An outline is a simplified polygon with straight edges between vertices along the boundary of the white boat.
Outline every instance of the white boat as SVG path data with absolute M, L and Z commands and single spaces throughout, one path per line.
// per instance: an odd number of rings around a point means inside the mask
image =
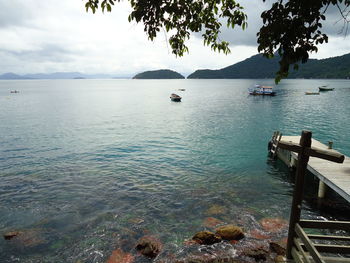
M 276 94 L 277 93 L 273 91 L 273 87 L 271 86 L 256 85 L 252 88 L 248 89 L 250 95 L 256 95 L 271 96 L 275 96 Z
M 170 95 L 170 97 L 171 101 L 180 102 L 182 98 L 182 97 L 174 93 Z

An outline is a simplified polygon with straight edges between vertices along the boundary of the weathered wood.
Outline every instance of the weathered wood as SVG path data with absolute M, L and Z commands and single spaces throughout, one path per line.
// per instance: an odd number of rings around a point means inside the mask
M 308 237 L 311 239 L 325 240 L 342 241 L 350 241 L 350 236 L 343 236 L 327 235 L 322 235 L 308 234 Z
M 301 225 L 297 224 L 295 226 L 295 231 L 296 233 L 302 241 L 310 254 L 315 262 L 318 263 L 325 263 L 324 259 L 323 261 L 321 257 L 321 256 L 317 250 L 316 249 L 316 245 L 314 245 L 300 226 Z
M 287 150 L 298 153 L 300 152 L 301 148 L 299 144 L 293 142 L 285 141 L 281 140 L 279 143 L 279 148 Z
M 325 253 L 340 254 L 349 254 L 350 252 L 350 246 L 342 245 L 337 245 L 319 244 L 315 244 L 314 246 L 317 250 L 317 251 Z
M 304 177 L 305 177 L 306 169 L 309 158 L 305 153 L 305 149 L 308 147 L 311 147 L 311 141 L 312 133 L 309 131 L 302 131 L 300 142 L 301 149 L 298 155 L 298 163 L 296 175 L 296 179 L 294 189 L 289 226 L 287 246 L 287 258 L 292 260 L 291 250 L 293 245 L 293 241 L 295 236 L 295 229 L 296 223 L 300 222 L 301 207 L 303 195 Z
M 305 219 L 299 221 L 299 223 L 301 227 L 305 228 L 309 228 L 326 229 L 341 230 L 350 231 L 350 221 L 329 221 L 309 220 L 303 220 Z
M 313 148 L 306 148 L 305 150 L 305 154 L 311 157 L 314 157 L 327 160 L 338 163 L 343 163 L 345 158 L 345 156 L 344 155 L 337 152 L 326 150 L 321 149 L 312 147 Z M 293 152 L 300 153 L 301 149 L 300 145 L 293 142 L 285 141 L 281 140 L 280 142 L 279 140 L 278 146 L 279 148 L 288 150 Z
M 311 157 L 316 157 L 318 158 L 327 160 L 338 163 L 343 163 L 345 158 L 345 156 L 337 152 L 329 151 L 316 148 L 308 148 L 310 149 L 306 149 L 306 154 Z
M 294 243 L 298 250 L 297 251 L 302 258 L 303 260 L 301 261 L 309 263 L 310 262 L 310 258 L 308 253 L 304 250 L 303 245 L 303 244 L 300 238 L 294 238 Z
M 307 263 L 309 262 L 305 262 L 299 252 L 295 247 L 293 247 L 291 253 L 296 263 Z

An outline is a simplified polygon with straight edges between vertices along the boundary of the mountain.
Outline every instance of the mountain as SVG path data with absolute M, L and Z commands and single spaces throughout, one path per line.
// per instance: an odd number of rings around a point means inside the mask
M 85 74 L 77 72 L 57 72 L 53 73 L 40 73 L 21 75 L 16 74 L 12 73 L 7 73 L 0 75 L 0 79 L 12 80 L 19 79 L 111 79 L 126 78 L 130 78 L 130 76 L 119 76 L 104 74 Z
M 30 78 L 19 75 L 12 73 L 5 73 L 1 75 L 0 74 L 0 79 L 5 80 L 13 80 L 26 79 L 30 79 Z
M 224 68 L 216 70 L 198 70 L 188 76 L 189 79 L 222 79 L 251 78 L 274 78 L 279 66 L 278 62 L 280 57 L 276 55 L 273 59 L 268 59 L 259 54 L 251 57 L 245 60 Z M 288 78 L 350 78 L 350 53 L 345 55 L 336 57 L 318 60 L 319 59 L 311 59 L 305 64 L 299 64 L 299 70 L 295 71 L 291 68 Z
M 185 77 L 178 73 L 174 71 L 166 69 L 161 69 L 163 70 L 148 71 L 140 73 L 134 76 L 133 79 L 184 79 Z

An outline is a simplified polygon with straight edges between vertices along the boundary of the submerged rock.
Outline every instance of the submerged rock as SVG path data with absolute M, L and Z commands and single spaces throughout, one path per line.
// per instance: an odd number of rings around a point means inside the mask
M 206 212 L 207 215 L 214 215 L 221 214 L 225 214 L 227 210 L 224 206 L 216 205 L 214 205 L 210 207 Z
M 221 242 L 221 237 L 209 231 L 202 231 L 195 234 L 192 239 L 198 243 L 201 244 L 206 245 L 210 245 Z
M 255 230 L 251 230 L 249 233 L 249 237 L 250 236 L 253 238 L 261 240 L 269 239 L 272 237 L 256 229 L 253 229 Z
M 8 232 L 3 235 L 5 240 L 9 240 L 23 233 L 24 232 L 16 231 L 12 231 Z
M 223 226 L 216 229 L 216 234 L 225 240 L 239 240 L 243 238 L 245 236 L 242 229 L 240 227 L 233 225 L 225 225 L 227 226 Z
M 163 244 L 155 237 L 153 236 L 146 236 L 144 237 L 143 237 L 137 242 L 136 249 L 143 255 L 150 258 L 154 258 L 161 252 Z
M 274 233 L 279 232 L 284 229 L 287 229 L 288 225 L 288 223 L 286 220 L 279 218 L 263 218 L 260 222 L 261 225 L 264 230 L 268 232 L 272 232 Z
M 213 228 L 221 224 L 223 224 L 223 221 L 220 220 L 213 217 L 209 217 L 205 218 L 205 219 L 203 223 L 203 226 L 210 228 Z
M 255 261 L 266 261 L 267 258 L 269 254 L 267 249 L 262 246 L 259 247 L 244 249 L 242 255 L 245 256 L 250 257 L 255 259 Z
M 281 255 L 277 255 L 274 260 L 275 263 L 287 263 L 288 261 L 285 257 Z
M 134 256 L 128 253 L 126 253 L 120 249 L 117 249 L 113 251 L 112 254 L 107 261 L 107 263 L 130 263 L 134 262 Z
M 41 229 L 28 229 L 30 230 L 16 231 L 11 231 L 4 234 L 5 239 L 10 241 L 13 245 L 18 246 L 24 248 L 30 248 L 38 246 L 47 243 L 45 236 L 46 232 Z
M 270 250 L 278 255 L 282 255 L 282 256 L 286 255 L 286 249 L 281 243 L 275 242 L 271 242 L 269 243 L 270 249 Z

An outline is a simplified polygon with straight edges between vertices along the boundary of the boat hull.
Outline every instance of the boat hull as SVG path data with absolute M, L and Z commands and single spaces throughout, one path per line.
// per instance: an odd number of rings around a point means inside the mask
M 317 92 L 305 92 L 305 95 L 318 95 L 321 93 Z
M 319 90 L 320 92 L 325 91 L 331 91 L 335 89 L 333 88 L 325 88 L 319 87 Z
M 277 94 L 275 92 L 265 93 L 251 92 L 248 94 L 256 96 L 274 96 Z

